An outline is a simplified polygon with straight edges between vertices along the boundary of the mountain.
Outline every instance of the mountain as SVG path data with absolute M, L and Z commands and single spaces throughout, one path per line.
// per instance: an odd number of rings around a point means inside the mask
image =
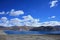
M 39 27 L 35 27 L 29 30 L 32 31 L 60 31 L 60 26 L 41 26 Z
M 55 26 L 43 26 L 37 27 L 25 26 L 14 26 L 8 27 L 0 26 L 0 30 L 15 30 L 26 31 L 60 31 L 60 24 L 59 26 L 57 25 Z
M 0 30 L 18 30 L 23 31 L 21 30 L 26 31 L 27 31 L 31 29 L 32 28 L 34 27 L 24 26 L 14 26 L 8 27 L 0 26 Z

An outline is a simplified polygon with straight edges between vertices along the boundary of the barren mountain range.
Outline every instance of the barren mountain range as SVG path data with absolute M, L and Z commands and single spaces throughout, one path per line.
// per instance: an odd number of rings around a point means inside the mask
M 60 31 L 60 26 L 44 26 L 36 27 L 24 26 L 16 26 L 8 27 L 0 26 L 0 30 L 15 30 L 26 31 Z

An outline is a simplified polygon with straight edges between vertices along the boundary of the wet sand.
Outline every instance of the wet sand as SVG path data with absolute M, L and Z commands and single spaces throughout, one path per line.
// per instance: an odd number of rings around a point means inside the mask
M 60 35 L 0 35 L 0 40 L 60 40 Z

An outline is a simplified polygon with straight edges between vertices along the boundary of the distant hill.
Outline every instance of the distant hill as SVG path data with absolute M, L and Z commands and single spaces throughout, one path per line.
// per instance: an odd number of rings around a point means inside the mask
M 26 31 L 60 31 L 60 26 L 56 25 L 58 26 L 43 26 L 37 27 L 25 26 L 16 26 L 8 27 L 0 26 L 0 30 L 15 30 Z
M 35 27 L 29 30 L 32 31 L 60 31 L 60 26 L 41 26 L 39 27 Z
M 26 31 L 32 29 L 34 27 L 24 26 L 14 26 L 8 27 L 0 26 L 0 30 L 25 30 Z

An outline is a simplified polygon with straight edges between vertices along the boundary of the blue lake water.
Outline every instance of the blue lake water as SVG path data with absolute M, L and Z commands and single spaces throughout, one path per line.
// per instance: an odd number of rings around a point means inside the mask
M 5 30 L 3 31 L 7 34 L 60 34 L 60 31 L 19 31 L 9 30 Z

